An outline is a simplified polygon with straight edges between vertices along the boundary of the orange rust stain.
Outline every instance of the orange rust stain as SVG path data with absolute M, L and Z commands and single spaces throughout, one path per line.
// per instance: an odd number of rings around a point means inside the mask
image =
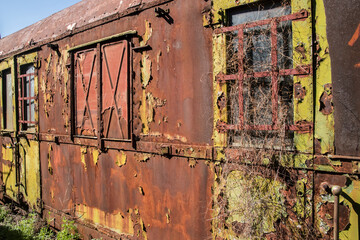
M 360 22 L 352 37 L 348 43 L 348 45 L 352 47 L 358 39 L 360 35 Z M 360 61 L 359 63 L 357 63 L 353 66 L 356 68 L 360 68 Z
M 352 37 L 348 43 L 349 46 L 353 46 L 358 39 L 360 35 L 360 22 L 356 30 L 355 31 L 355 32 Z

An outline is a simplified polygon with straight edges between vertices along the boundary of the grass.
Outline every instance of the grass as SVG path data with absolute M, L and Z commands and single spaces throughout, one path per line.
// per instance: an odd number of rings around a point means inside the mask
M 41 219 L 37 213 L 30 213 L 24 216 L 13 214 L 10 209 L 6 206 L 0 204 L 0 240 L 10 240 L 14 239 L 21 240 L 72 240 L 81 239 L 74 221 L 68 220 L 63 217 L 62 230 L 56 233 L 50 230 L 49 226 L 41 221 Z

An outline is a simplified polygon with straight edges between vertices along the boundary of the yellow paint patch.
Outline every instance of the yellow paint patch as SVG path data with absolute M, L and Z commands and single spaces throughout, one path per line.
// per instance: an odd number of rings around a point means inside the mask
M 175 134 L 174 135 L 168 134 L 164 134 L 164 135 L 167 139 L 171 141 L 175 140 L 179 141 L 183 143 L 186 143 L 188 141 L 186 137 Z
M 124 151 L 120 151 L 118 155 L 117 154 L 116 165 L 119 167 L 121 167 L 125 165 L 127 161 L 127 156 Z
M 151 159 L 152 154 L 148 154 L 138 153 L 140 154 L 135 154 L 135 159 L 139 162 L 146 162 Z
M 48 170 L 51 175 L 53 175 L 53 170 L 51 162 L 51 153 L 53 149 L 51 144 L 48 144 Z
M 94 165 L 95 166 L 96 166 L 98 162 L 100 153 L 98 149 L 94 148 L 94 150 L 93 148 L 91 152 L 92 154 Z
M 85 171 L 87 170 L 86 159 L 85 159 L 87 152 L 87 147 L 81 147 L 81 161 L 84 167 Z
M 144 54 L 141 61 L 141 77 L 142 87 L 145 88 L 147 87 L 151 79 L 152 63 L 149 56 L 150 55 Z
M 144 46 L 147 45 L 148 42 L 152 35 L 152 30 L 153 32 L 151 25 L 151 24 L 147 19 L 145 22 L 145 33 L 144 33 L 142 41 L 140 42 L 140 46 Z
M 213 17 L 213 23 L 219 23 L 226 20 L 225 14 L 225 10 L 231 8 L 239 6 L 246 4 L 256 2 L 260 0 L 218 0 L 214 0 L 213 3 L 213 11 L 212 11 L 214 16 Z
M 147 118 L 147 110 L 146 97 L 146 93 L 145 89 L 143 89 L 142 94 L 142 99 L 140 109 L 140 117 L 142 124 L 142 134 L 147 135 L 149 134 L 149 128 Z
M 17 189 L 16 184 L 16 178 L 15 165 L 13 159 L 12 160 L 13 156 L 12 150 L 10 144 L 6 144 L 8 145 L 2 147 L 2 153 L 3 161 L 7 161 L 12 162 L 10 166 L 4 163 L 3 162 L 2 169 L 2 180 L 5 185 L 5 190 L 7 195 L 14 200 L 16 200 Z
M 139 192 L 141 195 L 145 195 L 144 191 L 142 186 L 139 186 L 138 188 Z
M 170 215 L 171 212 L 169 208 L 168 211 L 166 214 L 166 223 L 169 224 L 170 224 L 171 220 Z
M 76 206 L 76 210 L 75 215 L 81 220 L 85 221 L 89 221 L 100 227 L 104 227 L 108 228 L 117 233 L 120 234 L 134 235 L 134 227 L 133 223 L 131 219 L 131 211 L 125 215 L 119 211 L 112 213 L 106 212 L 96 208 L 92 208 L 82 204 Z

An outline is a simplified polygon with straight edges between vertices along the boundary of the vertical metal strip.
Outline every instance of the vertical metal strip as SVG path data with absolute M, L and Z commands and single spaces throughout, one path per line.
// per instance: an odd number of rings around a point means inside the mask
M 101 74 L 101 64 L 102 60 L 101 53 L 101 47 L 100 43 L 98 43 L 96 48 L 97 62 L 97 108 L 97 141 L 98 149 L 101 150 L 102 150 L 103 146 L 102 145 L 102 140 L 101 136 L 102 128 L 102 120 L 101 116 L 102 106 L 102 93 Z
M 271 76 L 272 80 L 271 82 L 272 90 L 272 98 L 271 96 L 272 104 L 272 121 L 273 129 L 277 129 L 278 127 L 278 73 L 279 75 L 278 71 L 277 44 L 277 31 L 278 21 L 274 19 L 271 23 L 271 58 L 272 72 Z
M 76 119 L 75 110 L 75 103 L 74 99 L 76 88 L 75 79 L 75 75 L 74 71 L 76 62 L 75 61 L 74 53 L 71 53 L 70 56 L 70 73 L 69 71 L 70 79 L 70 109 L 71 115 L 69 124 L 70 126 L 70 137 L 72 141 L 74 139 L 75 131 L 75 117 Z
M 32 98 L 31 93 L 31 75 L 30 75 L 27 77 L 25 78 L 28 79 L 28 87 L 29 87 L 28 91 L 29 91 L 27 95 L 30 98 L 26 101 L 28 101 L 28 106 L 27 106 L 29 114 L 29 118 L 26 120 L 29 121 L 28 125 L 30 125 L 31 119 L 31 102 Z
M 244 25 L 241 25 L 241 26 L 238 31 L 238 49 L 239 59 L 238 72 L 239 76 L 238 81 L 239 109 L 239 119 L 238 130 L 240 130 L 244 128 L 244 111 L 243 92 L 244 70 Z
M 22 115 L 20 117 L 22 124 L 25 119 L 25 106 L 26 108 L 24 97 L 25 94 L 24 77 L 21 77 L 20 75 L 20 79 L 22 88 L 21 101 L 21 105 Z M 23 130 L 21 125 L 21 128 L 19 129 Z
M 128 44 L 128 53 L 129 59 L 128 63 L 129 69 L 128 75 L 129 87 L 128 94 L 129 92 L 128 100 L 129 98 L 128 106 L 130 106 L 128 111 L 130 111 L 130 113 L 128 119 L 129 133 L 130 139 L 132 143 L 133 148 L 136 149 L 136 138 L 135 138 L 133 129 L 134 125 L 134 120 L 133 101 L 134 90 L 133 87 L 133 75 L 134 77 L 133 70 L 133 43 L 129 41 Z

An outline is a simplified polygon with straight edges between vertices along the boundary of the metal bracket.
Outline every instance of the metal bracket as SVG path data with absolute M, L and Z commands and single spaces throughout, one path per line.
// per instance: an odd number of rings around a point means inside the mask
M 159 7 L 156 7 L 154 10 L 156 14 L 155 15 L 155 16 L 160 18 L 161 17 L 165 19 L 169 24 L 173 24 L 174 20 L 173 19 L 170 15 L 170 9 L 167 9 L 165 10 Z
M 132 47 L 132 50 L 136 52 L 138 52 L 147 51 L 152 49 L 150 45 L 143 45 L 145 46 Z

